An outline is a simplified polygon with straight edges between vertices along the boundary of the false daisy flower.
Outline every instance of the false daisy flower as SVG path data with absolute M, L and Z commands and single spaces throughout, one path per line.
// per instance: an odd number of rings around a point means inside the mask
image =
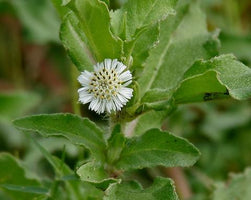
M 131 99 L 133 91 L 132 89 L 127 87 L 132 81 L 132 76 L 129 70 L 126 70 L 126 66 L 120 62 L 116 59 L 112 60 L 110 59 L 106 59 L 101 63 L 97 63 L 94 67 L 94 72 L 90 72 L 85 70 L 78 78 L 78 80 L 83 87 L 78 90 L 79 96 L 79 101 L 84 104 L 89 103 L 89 109 L 94 111 L 98 113 L 98 114 L 106 112 L 110 113 L 113 111 L 120 111 L 123 106 Z

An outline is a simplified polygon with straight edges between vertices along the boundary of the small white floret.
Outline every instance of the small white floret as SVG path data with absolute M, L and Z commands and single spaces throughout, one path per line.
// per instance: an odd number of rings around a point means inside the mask
M 85 70 L 78 78 L 78 80 L 83 87 L 78 90 L 79 96 L 79 101 L 84 104 L 90 103 L 89 105 L 89 109 L 94 111 L 98 113 L 98 114 L 106 112 L 110 113 L 113 112 L 120 111 L 125 104 L 130 100 L 133 95 L 133 90 L 127 87 L 132 81 L 132 76 L 129 70 L 126 70 L 126 66 L 122 63 L 114 59 L 115 60 L 110 59 L 106 59 L 101 63 L 97 63 L 94 67 L 94 72 L 90 72 Z

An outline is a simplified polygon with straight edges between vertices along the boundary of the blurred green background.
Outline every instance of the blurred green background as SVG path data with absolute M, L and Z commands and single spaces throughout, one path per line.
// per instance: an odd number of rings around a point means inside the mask
M 78 87 L 76 80 L 77 73 L 61 44 L 58 35 L 60 21 L 50 1 L 46 0 L 0 0 L 0 152 L 9 152 L 23 160 L 31 170 L 36 171 L 49 177 L 53 175 L 48 164 L 32 143 L 28 137 L 19 133 L 11 124 L 13 119 L 32 113 L 76 112 L 77 100 L 76 88 Z M 179 188 L 181 192 L 187 190 L 191 199 L 207 199 L 212 188 L 211 183 L 217 181 L 224 181 L 228 179 L 229 172 L 240 172 L 251 165 L 251 101 L 240 102 L 231 100 L 201 104 L 183 105 L 164 123 L 166 129 L 189 140 L 200 149 L 202 156 L 198 163 L 194 167 L 181 171 L 188 184 Z M 219 31 L 219 37 L 221 41 L 221 53 L 233 53 L 247 66 L 251 67 L 251 0 L 201 0 L 201 8 L 207 13 L 208 29 L 212 31 Z M 66 147 L 66 162 L 73 168 L 83 155 L 79 150 L 62 139 L 45 139 L 37 137 L 39 143 L 55 155 L 61 156 L 63 147 Z M 142 170 L 131 175 L 139 177 L 147 182 L 155 171 L 154 170 Z M 124 0 L 110 1 L 111 8 L 115 9 L 125 2 Z M 84 113 L 94 120 L 99 120 L 96 115 L 89 112 L 83 107 Z M 175 175 L 176 171 L 169 170 L 170 176 L 176 180 Z M 2 195 L 0 191 L 0 200 Z

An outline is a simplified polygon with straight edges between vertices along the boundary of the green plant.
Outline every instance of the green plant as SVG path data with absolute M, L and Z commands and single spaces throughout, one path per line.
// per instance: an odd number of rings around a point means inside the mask
M 18 174 L 10 178 L 2 175 L 6 180 L 2 187 L 9 191 L 23 191 L 31 194 L 30 199 L 104 199 L 108 200 L 139 199 L 178 199 L 171 179 L 162 177 L 156 178 L 151 186 L 145 189 L 135 180 L 131 180 L 127 175 L 129 171 L 158 166 L 171 167 L 190 167 L 200 158 L 200 151 L 187 140 L 160 129 L 164 120 L 170 116 L 179 105 L 196 102 L 203 102 L 220 99 L 233 98 L 239 100 L 249 99 L 251 95 L 251 70 L 232 55 L 219 55 L 220 42 L 217 38 L 217 32 L 208 32 L 206 18 L 197 1 L 173 0 L 130 0 L 117 10 L 109 10 L 109 1 L 93 0 L 52 0 L 62 19 L 60 34 L 61 40 L 73 62 L 81 73 L 83 70 L 93 71 L 93 65 L 106 59 L 117 59 L 123 63 L 132 74 L 133 80 L 130 86 L 133 90 L 133 96 L 121 111 L 106 113 L 103 118 L 106 125 L 101 127 L 88 119 L 77 115 L 62 113 L 37 115 L 21 118 L 14 121 L 14 125 L 25 133 L 36 132 L 45 137 L 52 137 L 59 136 L 65 138 L 75 145 L 86 148 L 91 154 L 81 161 L 76 169 L 76 173 L 67 166 L 64 161 L 52 156 L 40 145 L 35 141 L 36 145 L 53 167 L 56 175 L 55 179 L 45 182 L 28 178 L 17 160 L 6 154 L 1 155 L 0 162 L 7 163 Z M 217 193 L 222 189 L 218 189 L 215 193 L 215 199 L 219 198 Z M 9 192 L 15 198 L 17 193 Z

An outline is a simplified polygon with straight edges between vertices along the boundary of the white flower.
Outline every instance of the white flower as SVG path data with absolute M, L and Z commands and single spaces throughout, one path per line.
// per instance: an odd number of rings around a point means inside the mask
M 84 104 L 89 103 L 89 109 L 93 110 L 99 114 L 106 112 L 110 113 L 113 111 L 118 111 L 131 99 L 133 91 L 132 89 L 127 87 L 132 81 L 132 76 L 129 70 L 126 70 L 126 66 L 120 62 L 116 59 L 112 60 L 110 59 L 106 59 L 101 63 L 97 63 L 94 67 L 94 72 L 85 71 L 78 77 L 78 81 L 80 82 L 83 87 L 78 90 L 79 96 L 79 101 Z

